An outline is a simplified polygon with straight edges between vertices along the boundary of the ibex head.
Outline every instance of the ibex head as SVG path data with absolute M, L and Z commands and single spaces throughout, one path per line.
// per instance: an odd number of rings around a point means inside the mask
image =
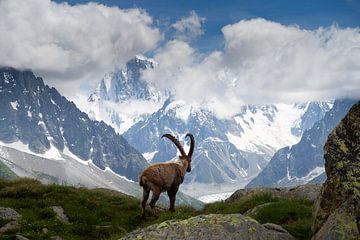
M 181 154 L 179 157 L 182 161 L 183 160 L 187 161 L 188 165 L 186 171 L 189 172 L 191 171 L 191 162 L 195 144 L 195 141 L 193 136 L 191 133 L 187 133 L 185 137 L 189 137 L 191 141 L 190 146 L 190 148 L 188 154 L 186 154 L 183 148 L 183 147 L 177 139 L 173 136 L 169 134 L 165 134 L 161 137 L 165 137 L 171 140 L 176 146 L 179 150 Z

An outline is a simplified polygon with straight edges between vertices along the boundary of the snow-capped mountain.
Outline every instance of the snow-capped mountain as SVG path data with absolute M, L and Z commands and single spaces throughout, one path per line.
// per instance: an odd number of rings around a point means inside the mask
M 119 102 L 133 99 L 134 100 L 152 100 L 156 101 L 160 100 L 161 96 L 160 92 L 157 91 L 145 81 L 140 80 L 141 75 L 141 71 L 147 69 L 154 68 L 155 62 L 149 59 L 143 57 L 137 56 L 132 59 L 126 63 L 125 69 L 118 69 L 114 71 L 107 73 L 101 81 L 94 93 L 90 94 L 89 101 L 92 102 L 100 100 L 108 100 L 114 102 Z
M 291 146 L 285 147 L 277 151 L 269 163 L 263 171 L 247 185 L 247 187 L 270 186 L 291 186 L 303 184 L 311 181 L 313 182 L 317 182 L 324 178 L 324 166 L 323 147 L 329 134 L 346 114 L 351 107 L 357 101 L 353 100 L 336 100 L 334 103 L 333 108 L 325 114 L 324 118 L 315 123 L 309 130 L 305 131 L 299 143 Z
M 48 87 L 41 78 L 37 77 L 29 70 L 21 71 L 11 68 L 0 68 L 0 100 L 1 104 L 0 113 L 0 142 L 10 147 L 42 156 L 42 157 L 63 160 L 62 154 L 67 155 L 84 163 L 91 162 L 101 169 L 109 168 L 116 173 L 136 181 L 139 173 L 148 164 L 139 152 L 131 146 L 128 143 L 124 138 L 115 132 L 113 128 L 103 122 L 94 121 L 90 120 L 88 116 L 77 108 L 74 103 L 70 102 L 58 93 L 56 89 Z
M 193 158 L 192 171 L 185 179 L 184 191 L 195 197 L 203 194 L 229 191 L 244 185 L 260 172 L 267 164 L 267 162 L 278 149 L 298 142 L 307 125 L 301 123 L 302 118 L 314 122 L 322 118 L 325 113 L 331 107 L 326 103 L 290 104 L 280 104 L 264 106 L 244 106 L 235 117 L 227 119 L 219 119 L 213 112 L 187 105 L 181 101 L 173 101 L 168 99 L 162 108 L 146 119 L 138 122 L 125 133 L 124 137 L 134 146 L 138 149 L 149 162 L 162 162 L 171 160 L 176 154 L 176 148 L 169 142 L 161 139 L 162 133 L 170 133 L 182 140 L 188 130 L 194 134 L 196 141 L 196 148 Z M 316 105 L 322 111 L 312 112 Z M 213 187 L 203 187 L 209 184 Z
M 62 159 L 53 159 L 45 158 L 40 155 L 36 155 L 32 152 L 20 151 L 13 148 L 0 145 L 0 163 L 5 164 L 7 168 L 18 176 L 23 177 L 28 177 L 37 179 L 45 183 L 54 183 L 79 187 L 98 188 L 103 188 L 112 189 L 133 196 L 140 198 L 142 195 L 142 190 L 137 182 L 130 181 L 119 175 L 114 172 L 108 167 L 103 170 L 98 167 L 90 161 L 86 162 L 73 158 L 61 153 Z M 203 207 L 203 203 L 186 195 L 181 192 L 177 194 L 176 205 L 184 205 L 191 206 L 197 209 L 201 209 Z M 165 193 L 160 196 L 159 202 L 164 205 L 169 205 L 168 197 Z
M 87 112 L 92 119 L 102 120 L 114 127 L 117 132 L 122 133 L 132 126 L 136 122 L 144 118 L 147 114 L 151 114 L 160 108 L 164 98 L 164 96 L 151 85 L 145 81 L 141 80 L 141 71 L 152 68 L 157 64 L 153 61 L 140 56 L 137 56 L 130 60 L 123 69 L 117 69 L 106 74 L 100 82 L 94 92 L 89 96 L 88 101 L 82 109 Z
M 309 129 L 313 123 L 322 118 L 331 107 L 331 103 L 318 102 L 295 104 L 279 104 L 258 106 L 250 105 L 243 106 L 235 116 L 227 119 L 221 119 L 211 112 L 198 106 L 191 106 L 182 101 L 174 100 L 167 96 L 163 96 L 156 89 L 141 78 L 141 71 L 156 66 L 151 60 L 135 58 L 128 63 L 136 62 L 139 64 L 127 64 L 125 70 L 112 72 L 102 79 L 94 93 L 89 98 L 90 107 L 88 111 L 94 118 L 103 120 L 115 127 L 149 162 L 159 162 L 168 161 L 176 156 L 176 149 L 168 142 L 160 139 L 163 133 L 172 133 L 182 140 L 188 130 L 196 137 L 196 149 L 193 161 L 193 171 L 184 179 L 187 186 L 215 184 L 220 185 L 222 190 L 206 187 L 212 193 L 228 191 L 244 186 L 265 167 L 277 149 L 297 143 L 305 130 Z M 126 80 L 126 72 L 135 72 L 140 74 L 132 74 L 133 78 Z M 189 187 L 188 193 L 195 195 L 189 191 L 194 188 Z M 124 110 L 128 106 L 131 111 Z M 139 105 L 134 107 L 134 101 Z M 138 90 L 142 94 L 135 94 Z M 147 110 L 145 115 L 143 109 Z M 138 114 L 133 114 L 135 110 Z
M 37 77 L 29 70 L 21 71 L 3 66 L 0 70 L 0 101 L 2 105 L 0 109 L 0 161 L 18 176 L 35 178 L 46 182 L 94 188 L 99 187 L 113 189 L 137 197 L 141 196 L 141 189 L 137 182 L 139 174 L 148 164 L 139 152 L 129 145 L 126 140 L 105 123 L 91 120 L 72 103 L 58 93 L 56 89 L 45 85 L 42 79 Z M 178 204 L 190 205 L 196 208 L 201 208 L 203 204 L 199 201 L 179 192 L 177 200 Z M 168 196 L 161 196 L 160 203 L 168 204 Z

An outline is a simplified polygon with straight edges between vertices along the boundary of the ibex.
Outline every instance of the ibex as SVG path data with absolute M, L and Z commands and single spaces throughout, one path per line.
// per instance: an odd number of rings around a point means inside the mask
M 175 204 L 176 194 L 179 188 L 179 186 L 184 180 L 185 173 L 191 171 L 191 159 L 193 154 L 195 143 L 194 137 L 191 133 L 187 133 L 185 137 L 189 137 L 191 141 L 190 149 L 187 155 L 183 148 L 178 140 L 173 136 L 169 134 L 164 134 L 161 138 L 165 137 L 171 140 L 176 146 L 179 150 L 181 154 L 176 162 L 171 162 L 154 164 L 146 168 L 142 173 L 139 178 L 139 183 L 142 188 L 143 186 L 142 211 L 142 215 L 143 219 L 146 219 L 145 213 L 145 209 L 147 201 L 148 200 L 150 191 L 152 191 L 152 198 L 149 204 L 152 210 L 154 217 L 158 217 L 157 216 L 155 205 L 161 193 L 167 191 L 169 198 L 170 202 L 170 206 L 169 211 L 175 212 Z

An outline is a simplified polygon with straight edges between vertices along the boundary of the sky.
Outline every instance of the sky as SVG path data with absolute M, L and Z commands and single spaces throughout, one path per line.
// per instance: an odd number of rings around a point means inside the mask
M 282 102 L 298 102 L 316 100 L 328 100 L 341 97 L 360 97 L 360 0 L 304 0 L 300 1 L 270 0 L 217 1 L 211 0 L 183 1 L 111 0 L 95 1 L 71 0 L 67 1 L 35 0 L 0 0 L 0 65 L 31 69 L 38 75 L 43 77 L 48 84 L 56 87 L 61 93 L 70 98 L 78 94 L 89 94 L 105 73 L 122 66 L 136 54 L 144 55 L 153 59 L 158 63 L 156 69 L 143 71 L 142 78 L 163 91 L 172 91 L 175 98 L 184 100 L 193 105 L 200 105 L 215 111 L 219 116 L 232 116 L 241 105 L 251 103 L 258 104 Z
M 358 27 L 360 23 L 360 0 L 297 0 L 293 1 L 285 0 L 228 0 L 224 1 L 216 0 L 198 0 L 194 1 L 186 0 L 157 0 L 153 1 L 141 0 L 103 0 L 98 2 L 110 6 L 117 6 L 121 8 L 141 8 L 147 11 L 155 20 L 159 22 L 159 26 L 164 31 L 169 31 L 168 26 L 185 16 L 191 11 L 195 11 L 200 16 L 206 19 L 204 26 L 205 32 L 193 45 L 202 52 L 206 52 L 223 47 L 223 39 L 221 29 L 223 26 L 237 22 L 243 19 L 249 19 L 258 17 L 288 25 L 298 25 L 303 28 L 310 29 L 315 29 L 321 26 L 326 27 L 335 24 L 341 27 Z M 68 1 L 71 5 L 89 2 L 85 0 L 72 0 Z M 57 0 L 58 3 L 63 1 Z

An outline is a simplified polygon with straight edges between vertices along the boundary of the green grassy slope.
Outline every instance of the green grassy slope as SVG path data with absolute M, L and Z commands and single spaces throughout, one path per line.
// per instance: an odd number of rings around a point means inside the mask
M 20 178 L 15 180 L 0 180 L 0 207 L 10 207 L 22 214 L 21 227 L 17 232 L 0 235 L 0 239 L 14 239 L 14 235 L 18 233 L 30 239 L 48 239 L 52 236 L 60 236 L 64 239 L 116 239 L 137 228 L 171 219 L 185 219 L 199 214 L 216 213 L 243 213 L 256 206 L 266 203 L 273 204 L 255 212 L 253 217 L 262 223 L 271 222 L 279 224 L 286 228 L 292 234 L 300 239 L 308 239 L 309 228 L 311 221 L 311 203 L 304 201 L 291 201 L 284 199 L 275 198 L 267 194 L 256 196 L 233 203 L 220 202 L 207 205 L 204 210 L 198 211 L 188 207 L 179 207 L 175 213 L 171 213 L 163 208 L 158 219 L 149 217 L 147 221 L 142 220 L 140 214 L 140 201 L 132 197 L 113 191 L 102 189 L 93 190 L 56 185 L 44 185 L 36 180 Z M 62 206 L 71 224 L 64 224 L 57 220 L 50 206 Z M 47 233 L 43 232 L 44 228 L 48 229 Z M 150 210 L 147 215 L 151 216 Z

